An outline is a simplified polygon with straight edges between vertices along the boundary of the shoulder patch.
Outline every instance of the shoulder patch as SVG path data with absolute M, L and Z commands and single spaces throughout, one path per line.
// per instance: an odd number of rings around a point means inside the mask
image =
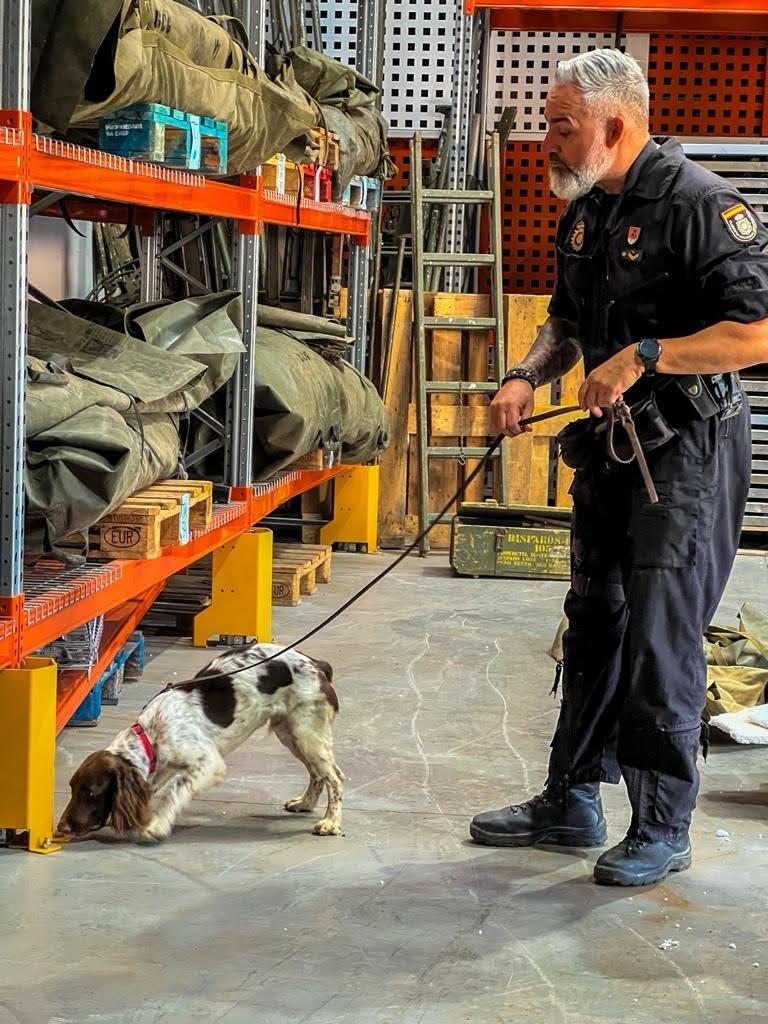
M 575 225 L 569 235 L 569 246 L 572 252 L 579 253 L 583 249 L 585 237 L 585 222 L 581 218 Z
M 728 230 L 735 240 L 744 243 L 752 242 L 756 237 L 758 229 L 757 222 L 751 211 L 744 204 L 739 203 L 720 213 L 720 215 Z

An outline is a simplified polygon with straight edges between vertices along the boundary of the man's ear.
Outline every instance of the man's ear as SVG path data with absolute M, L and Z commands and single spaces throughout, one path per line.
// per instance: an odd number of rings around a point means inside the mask
M 622 116 L 618 115 L 607 119 L 606 125 L 605 134 L 606 147 L 611 148 L 617 145 L 624 135 L 626 128 L 626 124 Z

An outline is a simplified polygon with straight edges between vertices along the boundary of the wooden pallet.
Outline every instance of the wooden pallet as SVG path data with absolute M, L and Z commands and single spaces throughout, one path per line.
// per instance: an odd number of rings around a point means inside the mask
M 212 517 L 212 500 L 213 484 L 206 481 L 169 480 L 161 482 L 134 495 L 98 523 L 92 532 L 91 549 L 101 556 L 126 559 L 150 559 L 158 557 L 164 547 L 188 543 L 191 529 L 203 529 L 210 525 Z
M 274 605 L 285 606 L 295 606 L 299 604 L 302 595 L 312 595 L 316 590 L 318 584 L 329 583 L 331 576 L 331 547 L 327 545 L 278 544 L 273 547 L 273 568 L 272 599 Z
M 290 469 L 301 469 L 322 470 L 324 467 L 324 456 L 325 454 L 323 449 L 317 449 L 309 452 L 298 458 L 290 464 Z
M 408 401 L 412 373 L 411 354 L 412 293 L 401 290 L 396 313 L 389 387 L 385 400 L 390 422 L 390 446 L 381 456 L 382 481 L 379 520 L 380 546 L 398 548 L 417 534 L 418 479 L 415 436 L 416 418 L 414 400 Z M 502 451 L 507 465 L 508 501 L 521 505 L 547 505 L 553 497 L 556 507 L 571 507 L 569 491 L 573 473 L 552 457 L 552 438 L 578 413 L 537 424 L 533 432 L 504 443 Z M 431 445 L 481 447 L 489 443 L 490 429 L 489 398 L 484 395 L 449 393 L 429 396 L 429 439 Z M 492 336 L 486 331 L 442 328 L 432 332 L 428 352 L 428 374 L 431 380 L 484 379 L 489 365 Z M 505 295 L 504 308 L 507 366 L 521 362 L 547 315 L 547 296 Z M 434 293 L 425 296 L 426 315 L 473 317 L 490 316 L 490 299 L 488 295 Z M 477 463 L 469 459 L 464 470 L 453 460 L 433 460 L 430 466 L 430 509 L 442 509 Z M 560 380 L 558 389 L 549 385 L 537 390 L 535 412 L 545 412 L 557 405 L 574 405 L 583 376 L 581 363 Z M 450 524 L 435 527 L 430 541 L 435 549 L 448 546 L 450 538 Z M 464 500 L 481 500 L 485 493 L 482 473 L 472 484 Z M 391 293 L 383 292 L 381 305 L 384 324 L 390 313 Z

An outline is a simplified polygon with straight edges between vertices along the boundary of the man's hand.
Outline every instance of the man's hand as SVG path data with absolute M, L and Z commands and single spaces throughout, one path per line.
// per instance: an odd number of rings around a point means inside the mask
M 630 345 L 593 370 L 584 381 L 580 389 L 578 398 L 580 407 L 598 417 L 603 415 L 602 409 L 614 404 L 643 375 L 644 367 L 636 352 L 636 345 Z
M 534 390 L 528 382 L 520 379 L 513 379 L 504 384 L 491 403 L 491 433 L 495 435 L 502 433 L 510 437 L 517 436 L 526 431 L 532 431 L 532 425 L 520 426 L 519 420 L 532 416 L 534 404 Z

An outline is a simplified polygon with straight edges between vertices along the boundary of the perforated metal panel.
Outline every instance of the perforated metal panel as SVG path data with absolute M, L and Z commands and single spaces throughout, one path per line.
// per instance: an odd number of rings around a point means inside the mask
M 409 136 L 418 130 L 424 133 L 437 133 L 442 122 L 442 116 L 436 113 L 436 106 L 451 103 L 451 83 L 455 10 L 453 4 L 438 0 L 386 0 L 386 22 L 383 94 L 385 115 L 390 122 L 392 135 Z
M 442 0 L 386 0 L 386 17 L 383 85 L 383 113 L 389 123 L 392 137 L 410 137 L 417 129 L 428 135 L 437 135 L 443 118 L 436 111 L 437 106 L 450 104 L 455 6 Z M 342 62 L 351 65 L 355 63 L 357 24 L 356 6 L 337 0 L 319 0 L 319 5 L 324 52 Z M 308 38 L 312 39 L 312 25 L 307 21 Z M 268 38 L 273 38 L 268 20 Z
M 766 134 L 763 126 L 765 105 L 767 36 L 755 37 L 676 35 L 653 35 L 649 54 L 648 75 L 651 97 L 651 122 L 654 131 L 661 134 L 753 138 Z
M 351 66 L 355 64 L 357 30 L 357 15 L 356 4 L 341 3 L 336 0 L 319 0 L 319 8 L 324 52 L 335 59 Z M 308 23 L 308 30 L 311 36 L 311 23 Z
M 613 42 L 608 36 L 543 33 L 514 35 L 510 33 L 493 36 L 489 102 L 492 124 L 503 105 L 519 106 L 518 131 L 506 149 L 504 169 L 503 239 L 505 256 L 505 289 L 512 292 L 551 293 L 555 279 L 554 239 L 563 204 L 549 192 L 546 163 L 539 150 L 544 95 L 556 62 L 584 49 Z M 766 132 L 766 76 L 768 72 L 768 38 L 653 34 L 628 37 L 627 48 L 647 69 L 651 94 L 651 129 L 654 134 L 743 140 L 760 138 Z M 748 167 L 723 167 L 727 160 L 720 156 L 721 167 L 712 168 L 733 180 L 741 180 L 741 187 L 764 218 L 768 209 L 768 189 L 765 159 Z M 393 157 L 401 170 L 394 187 L 407 187 L 407 145 L 393 139 Z
M 543 114 L 546 95 L 551 86 L 557 64 L 582 52 L 614 45 L 614 35 L 605 33 L 495 32 L 491 34 L 491 55 L 488 86 L 488 128 L 495 126 L 504 106 L 516 106 L 518 113 L 513 138 L 528 138 L 542 135 L 546 130 Z M 626 38 L 623 48 L 638 60 L 643 68 L 647 69 L 649 46 L 649 35 L 631 35 Z

